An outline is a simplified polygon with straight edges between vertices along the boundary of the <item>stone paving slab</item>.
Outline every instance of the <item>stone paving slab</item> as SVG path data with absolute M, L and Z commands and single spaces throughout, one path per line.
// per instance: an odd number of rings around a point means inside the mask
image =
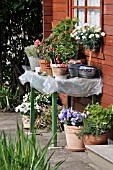
M 59 170 L 94 170 L 93 168 L 89 166 L 90 164 L 90 159 L 89 161 L 87 152 L 72 152 L 65 149 L 66 143 L 65 136 L 64 132 L 58 132 L 58 146 L 63 147 L 59 149 L 60 148 L 50 149 L 48 150 L 48 154 L 52 154 L 50 153 L 55 152 L 53 156 L 52 155 L 51 164 L 57 163 L 55 162 L 59 161 L 64 160 L 66 161 L 60 166 Z M 21 118 L 19 114 L 14 112 L 13 113 L 7 112 L 0 112 L 0 131 L 5 130 L 6 134 L 7 134 L 11 133 L 14 138 L 16 131 L 16 125 L 17 119 L 21 128 L 22 124 Z M 49 140 L 52 136 L 51 132 L 46 132 L 42 130 L 38 130 L 37 141 L 40 140 L 42 141 L 42 146 L 44 146 Z M 27 132 L 29 131 L 24 131 Z

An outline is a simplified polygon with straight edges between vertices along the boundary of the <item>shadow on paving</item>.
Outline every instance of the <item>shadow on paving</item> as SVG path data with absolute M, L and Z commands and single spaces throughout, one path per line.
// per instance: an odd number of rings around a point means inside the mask
M 90 159 L 89 161 L 87 152 L 72 152 L 65 149 L 66 143 L 65 136 L 64 132 L 58 132 L 58 137 L 57 142 L 58 140 L 58 146 L 60 146 L 60 148 L 52 148 L 48 150 L 48 154 L 50 154 L 53 152 L 55 152 L 51 159 L 51 164 L 54 164 L 58 161 L 65 160 L 65 162 L 60 166 L 59 170 L 94 170 L 93 168 L 89 166 L 90 164 Z M 10 112 L 0 112 L 0 131 L 4 130 L 6 134 L 12 134 L 13 139 L 15 137 L 16 129 L 16 124 L 17 120 L 19 122 L 19 126 L 22 127 L 22 123 L 21 118 L 19 114 L 20 113 Z M 40 139 L 42 146 L 43 147 L 49 141 L 52 136 L 51 132 L 46 132 L 43 130 L 38 130 L 37 133 L 37 143 Z M 27 130 L 25 130 L 25 132 L 30 132 Z

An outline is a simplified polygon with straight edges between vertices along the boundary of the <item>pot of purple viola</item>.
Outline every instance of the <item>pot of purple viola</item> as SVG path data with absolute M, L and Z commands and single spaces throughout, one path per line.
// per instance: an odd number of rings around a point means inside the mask
M 67 108 L 69 109 L 63 108 L 59 114 L 58 113 L 58 117 L 60 121 L 60 122 L 64 124 L 64 128 L 66 139 L 67 144 L 66 149 L 70 150 L 71 151 L 84 151 L 85 149 L 85 148 L 83 141 L 83 137 L 79 138 L 78 135 L 80 131 L 80 129 L 83 125 L 83 118 L 87 117 L 86 116 L 86 114 L 80 112 L 72 109 L 73 108 Z

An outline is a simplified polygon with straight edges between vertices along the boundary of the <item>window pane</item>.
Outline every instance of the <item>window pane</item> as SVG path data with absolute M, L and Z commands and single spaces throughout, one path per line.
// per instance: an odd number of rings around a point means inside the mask
M 100 0 L 87 0 L 87 5 L 90 6 L 100 6 Z
M 75 17 L 79 18 L 79 22 L 78 25 L 83 25 L 84 23 L 84 10 L 82 9 L 74 9 L 74 17 Z
M 92 25 L 100 26 L 100 10 L 95 9 L 94 11 L 94 9 L 90 10 L 88 8 L 87 18 L 87 22 Z
M 84 6 L 84 0 L 74 0 L 74 6 Z

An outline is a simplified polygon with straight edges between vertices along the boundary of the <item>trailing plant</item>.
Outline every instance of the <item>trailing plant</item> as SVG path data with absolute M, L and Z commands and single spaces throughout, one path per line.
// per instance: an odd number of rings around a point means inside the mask
M 113 113 L 111 105 L 106 108 L 104 108 L 98 103 L 90 105 L 88 104 L 86 107 L 84 111 L 84 114 L 85 112 L 87 116 L 83 119 L 83 129 L 82 127 L 79 135 L 80 136 L 82 136 L 86 134 L 91 134 L 95 136 L 97 136 L 101 134 L 106 133 L 112 128 L 113 124 Z
M 57 170 L 59 167 L 64 161 L 57 162 L 53 167 L 50 165 L 50 161 L 53 154 L 53 153 L 49 156 L 47 156 L 48 148 L 50 146 L 52 138 L 44 147 L 41 146 L 41 142 L 40 140 L 37 144 L 36 137 L 36 132 L 33 133 L 29 136 L 24 134 L 24 131 L 20 129 L 18 123 L 17 124 L 17 132 L 16 137 L 14 140 L 11 135 L 9 136 L 8 141 L 5 132 L 2 132 L 0 135 L 0 169 L 3 170 L 44 170 Z

